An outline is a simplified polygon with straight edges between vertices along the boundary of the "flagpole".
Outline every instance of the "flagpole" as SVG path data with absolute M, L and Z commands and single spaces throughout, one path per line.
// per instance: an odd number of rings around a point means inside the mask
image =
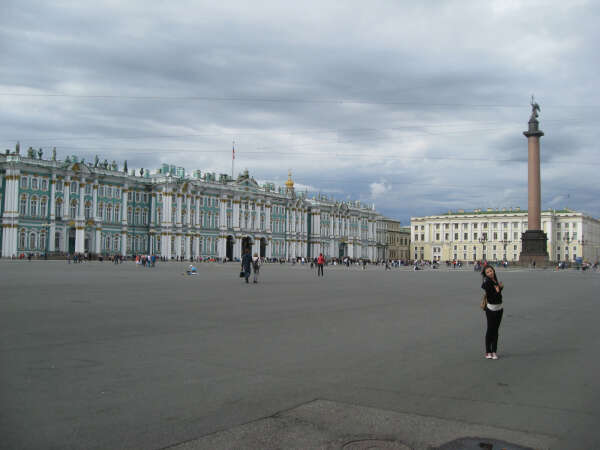
M 234 172 L 234 168 L 235 152 L 235 143 L 233 140 L 232 145 L 232 162 L 231 177 L 233 181 Z

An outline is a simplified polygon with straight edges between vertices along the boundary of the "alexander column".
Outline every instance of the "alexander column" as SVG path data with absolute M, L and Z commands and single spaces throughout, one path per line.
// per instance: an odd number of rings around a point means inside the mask
M 520 264 L 526 264 L 535 263 L 539 265 L 546 265 L 548 261 L 547 242 L 547 237 L 541 228 L 541 193 L 540 170 L 540 139 L 544 134 L 539 128 L 538 113 L 540 110 L 539 104 L 535 103 L 532 96 L 531 107 L 532 105 L 532 112 L 528 124 L 528 130 L 523 133 L 528 138 L 528 228 L 522 235 L 522 249 L 520 255 Z

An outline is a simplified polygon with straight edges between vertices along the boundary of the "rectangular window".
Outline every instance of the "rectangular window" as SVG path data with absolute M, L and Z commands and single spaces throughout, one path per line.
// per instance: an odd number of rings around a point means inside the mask
M 48 189 L 48 180 L 44 179 L 43 178 L 41 186 L 43 191 L 47 191 Z
M 473 239 L 476 240 L 478 239 L 478 233 L 476 232 L 474 233 L 473 234 Z
M 21 187 L 22 189 L 26 189 L 28 186 L 28 178 L 26 177 L 22 177 L 21 180 Z
M 91 194 L 91 188 L 92 188 L 91 184 L 86 184 L 85 190 L 85 194 Z
M 36 178 L 32 178 L 31 183 L 31 187 L 33 190 L 37 190 L 38 188 L 38 179 Z
M 498 240 L 498 236 L 497 232 L 494 232 L 493 234 L 493 238 L 494 240 Z
M 129 202 L 133 201 L 133 194 L 130 190 L 128 193 L 128 200 Z
M 464 240 L 468 240 L 468 233 L 464 233 Z
M 436 241 L 439 241 L 440 239 L 440 234 L 438 233 L 436 233 Z
M 445 240 L 448 241 L 449 239 L 449 233 L 445 233 Z
M 454 240 L 458 240 L 459 239 L 459 235 L 458 233 L 454 233 Z

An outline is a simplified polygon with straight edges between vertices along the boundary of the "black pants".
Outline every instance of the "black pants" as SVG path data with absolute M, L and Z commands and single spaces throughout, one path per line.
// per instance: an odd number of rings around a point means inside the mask
M 499 329 L 503 314 L 503 309 L 496 311 L 492 311 L 487 308 L 485 310 L 487 321 L 487 331 L 485 337 L 485 341 L 486 353 L 496 353 L 499 333 Z
M 318 276 L 323 276 L 324 274 L 324 265 L 322 264 L 318 264 Z

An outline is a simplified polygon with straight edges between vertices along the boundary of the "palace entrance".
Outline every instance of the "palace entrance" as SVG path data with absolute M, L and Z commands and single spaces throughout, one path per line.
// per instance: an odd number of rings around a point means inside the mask
M 260 241 L 260 257 L 262 258 L 266 257 L 266 247 L 267 243 L 265 238 L 261 238 Z
M 226 257 L 229 261 L 233 260 L 233 259 L 234 240 L 233 236 L 227 236 L 226 245 Z
M 68 229 L 68 253 L 73 254 L 75 251 L 75 239 L 76 231 L 74 227 L 72 227 Z
M 347 256 L 347 243 L 342 242 L 339 246 L 339 259 L 342 259 Z

